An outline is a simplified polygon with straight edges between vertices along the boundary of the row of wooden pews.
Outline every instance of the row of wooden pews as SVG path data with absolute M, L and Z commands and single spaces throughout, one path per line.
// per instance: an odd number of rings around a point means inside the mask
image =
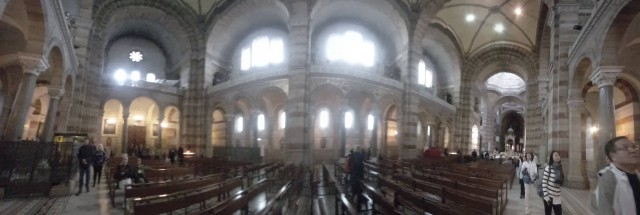
M 365 185 L 365 192 L 368 198 L 376 205 L 387 207 L 392 204 L 401 208 L 416 213 L 428 212 L 434 214 L 486 214 L 497 215 L 502 214 L 507 202 L 507 183 L 508 179 L 499 177 L 485 178 L 480 177 L 476 174 L 463 175 L 460 171 L 453 172 L 441 170 L 418 169 L 414 166 L 401 166 L 413 164 L 394 161 L 390 162 L 379 163 L 365 162 L 365 182 L 371 185 Z M 375 190 L 376 185 L 381 188 L 382 192 L 378 193 L 368 190 L 367 186 Z M 387 214 L 395 212 L 383 208 L 385 212 L 379 213 Z

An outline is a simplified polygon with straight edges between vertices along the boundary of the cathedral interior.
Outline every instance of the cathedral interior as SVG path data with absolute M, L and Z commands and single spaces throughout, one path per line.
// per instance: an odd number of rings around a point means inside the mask
M 46 214 L 121 213 L 151 214 L 171 212 L 144 212 L 153 201 L 123 200 L 127 189 L 113 190 L 109 179 L 89 193 L 73 197 L 78 185 L 75 154 L 85 138 L 95 145 L 102 144 L 109 157 L 105 165 L 116 165 L 124 157 L 141 157 L 152 166 L 167 161 L 170 150 L 183 149 L 186 157 L 180 168 L 190 169 L 191 179 L 219 173 L 231 180 L 230 172 L 242 176 L 245 184 L 237 198 L 251 197 L 243 211 L 249 214 L 351 214 L 349 201 L 340 201 L 342 179 L 341 164 L 354 149 L 379 162 L 365 163 L 366 175 L 379 174 L 365 210 L 352 201 L 359 214 L 376 214 L 375 205 L 387 204 L 374 198 L 385 180 L 386 167 L 415 170 L 426 149 L 436 149 L 460 156 L 488 152 L 487 161 L 452 165 L 429 161 L 427 167 L 455 169 L 463 165 L 469 171 L 532 151 L 544 167 L 552 151 L 558 151 L 564 167 L 563 208 L 564 214 L 594 214 L 593 192 L 598 182 L 597 172 L 607 165 L 602 144 L 616 136 L 625 136 L 634 141 L 640 140 L 640 0 L 198 0 L 1 0 L 0 13 L 0 156 L 0 211 L 29 214 L 31 209 L 11 206 L 42 200 L 36 195 L 19 195 L 26 190 L 15 188 L 34 183 L 40 166 L 29 167 L 31 177 L 20 179 L 18 161 L 37 163 L 49 153 L 21 157 L 48 143 L 58 159 L 57 154 L 69 157 L 64 179 L 46 184 L 49 201 L 54 201 Z M 444 212 L 425 210 L 432 214 L 523 214 L 523 200 L 517 197 L 520 188 L 512 170 L 503 182 L 516 184 L 497 188 L 498 196 L 491 209 L 479 209 L 464 200 L 451 200 L 473 210 L 460 212 L 446 203 Z M 216 202 L 202 214 L 233 214 L 213 206 L 236 203 L 232 199 Z M 271 184 L 252 201 L 254 185 L 261 188 L 260 174 Z M 409 214 L 410 206 L 391 207 L 391 213 Z M 533 210 L 542 215 L 542 203 L 536 195 Z M 184 214 L 200 213 L 196 206 L 184 206 Z M 63 142 L 71 144 L 66 153 L 59 153 Z M 256 167 L 258 178 L 253 183 L 252 168 Z M 109 167 L 102 177 L 112 178 Z

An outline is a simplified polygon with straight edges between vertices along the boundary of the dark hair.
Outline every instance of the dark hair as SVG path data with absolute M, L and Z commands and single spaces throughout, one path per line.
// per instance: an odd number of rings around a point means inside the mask
M 534 158 L 533 152 L 527 152 L 524 157 L 525 162 L 526 161 L 529 161 L 526 156 L 526 155 L 530 155 L 531 157 L 532 162 Z
M 553 165 L 554 161 L 553 159 L 553 155 L 554 153 L 558 153 L 560 156 L 559 152 L 554 150 L 554 151 L 551 152 L 549 156 L 549 157 L 548 165 Z
M 614 138 L 613 138 L 606 142 L 605 145 L 605 154 L 609 160 L 610 162 L 611 160 L 610 153 L 615 153 L 616 151 L 615 143 L 620 140 L 626 139 L 627 140 L 629 139 L 625 136 L 619 136 Z

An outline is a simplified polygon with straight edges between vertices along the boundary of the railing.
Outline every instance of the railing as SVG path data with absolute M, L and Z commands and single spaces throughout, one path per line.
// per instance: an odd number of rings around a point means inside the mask
M 72 142 L 64 143 L 22 142 L 0 142 L 0 187 L 5 187 L 5 197 L 13 197 L 39 195 L 47 195 L 52 185 L 55 185 L 68 182 L 72 173 L 74 146 Z

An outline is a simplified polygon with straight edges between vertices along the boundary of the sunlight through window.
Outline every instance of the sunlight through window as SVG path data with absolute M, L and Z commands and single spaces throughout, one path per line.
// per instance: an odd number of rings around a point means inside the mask
M 352 112 L 350 111 L 345 113 L 345 119 L 344 124 L 345 122 L 345 128 L 349 129 L 352 128 L 354 120 L 354 117 Z
M 257 127 L 259 131 L 261 131 L 265 129 L 265 118 L 264 114 L 260 114 L 259 116 L 258 114 L 257 121 Z
M 320 128 L 327 128 L 329 123 L 329 112 L 326 110 L 322 110 L 320 113 Z
M 244 121 L 242 116 L 241 116 L 237 118 L 236 121 L 236 131 L 238 132 L 242 132 L 243 130 L 243 121 Z
M 329 61 L 343 61 L 352 64 L 360 64 L 369 67 L 374 65 L 375 61 L 375 46 L 372 41 L 365 40 L 360 32 L 351 31 L 347 31 L 342 34 L 333 34 L 328 37 L 326 47 L 326 56 Z
M 240 68 L 242 71 L 246 71 L 252 68 L 263 67 L 269 65 L 281 64 L 284 60 L 284 41 L 280 38 L 271 38 L 264 36 L 261 37 L 258 37 L 253 40 L 252 41 L 249 47 L 244 47 L 241 52 L 240 61 Z

